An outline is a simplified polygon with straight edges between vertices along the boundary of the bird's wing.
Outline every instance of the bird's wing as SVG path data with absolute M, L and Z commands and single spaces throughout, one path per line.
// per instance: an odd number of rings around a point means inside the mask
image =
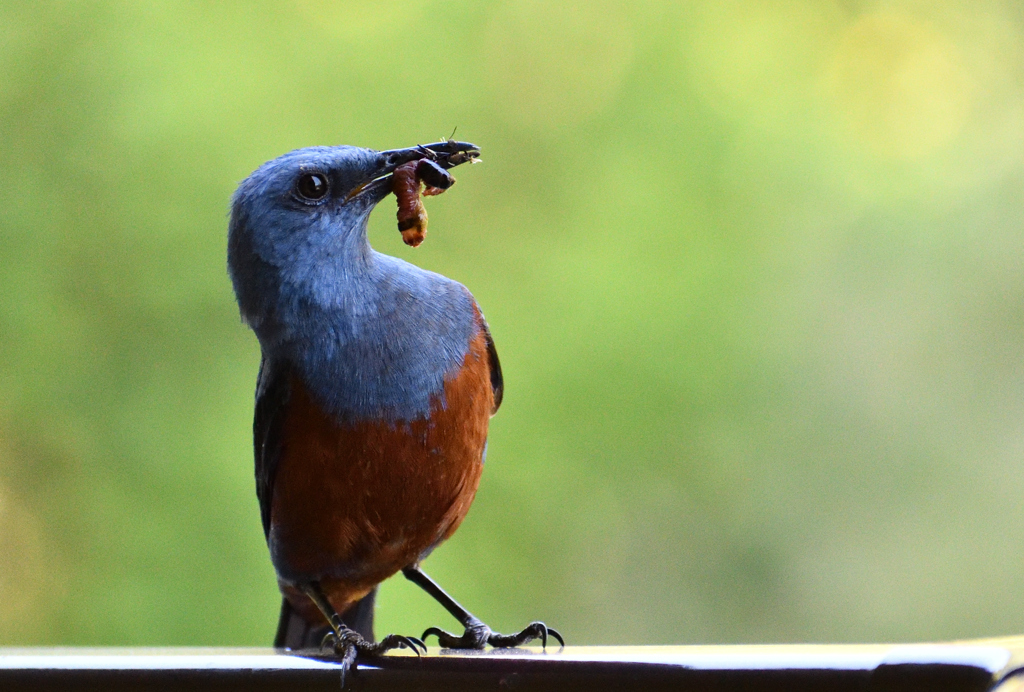
M 256 489 L 265 537 L 269 539 L 273 486 L 282 447 L 282 429 L 289 396 L 290 369 L 286 363 L 269 359 L 264 356 L 261 362 L 257 383 L 253 429 Z
M 480 315 L 481 325 L 484 332 L 487 348 L 491 385 L 494 396 L 494 402 L 492 410 L 492 415 L 497 412 L 501 404 L 503 396 L 503 377 L 499 359 L 494 342 L 487 323 L 481 311 Z

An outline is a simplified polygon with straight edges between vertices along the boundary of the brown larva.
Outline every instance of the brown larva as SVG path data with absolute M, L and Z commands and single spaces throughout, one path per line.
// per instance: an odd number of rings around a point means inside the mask
M 423 242 L 427 228 L 427 214 L 420 197 L 440 194 L 453 185 L 455 180 L 448 172 L 435 162 L 426 158 L 401 164 L 394 170 L 392 188 L 398 203 L 397 216 L 399 229 L 406 244 L 415 247 Z M 425 188 L 421 188 L 421 184 L 425 184 Z

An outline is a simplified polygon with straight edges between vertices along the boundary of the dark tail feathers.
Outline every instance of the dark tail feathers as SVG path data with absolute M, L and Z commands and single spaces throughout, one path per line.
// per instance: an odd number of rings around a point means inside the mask
M 274 642 L 274 647 L 292 649 L 319 648 L 324 638 L 331 628 L 325 624 L 311 624 L 295 612 L 287 600 L 283 599 L 278 627 Z M 376 592 L 376 588 L 342 614 L 342 619 L 345 624 L 371 642 L 375 641 L 373 631 L 373 615 Z

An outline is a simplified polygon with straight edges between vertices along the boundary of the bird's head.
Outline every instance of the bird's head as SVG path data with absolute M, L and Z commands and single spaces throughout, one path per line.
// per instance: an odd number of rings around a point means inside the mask
M 392 189 L 392 172 L 402 163 L 429 157 L 446 169 L 477 158 L 480 149 L 469 143 L 449 141 L 403 149 L 380 151 L 350 146 L 316 147 L 294 150 L 262 165 L 241 183 L 232 199 L 228 249 L 228 267 L 244 319 L 251 324 L 256 325 L 273 305 L 283 287 L 315 293 L 336 293 L 345 276 L 357 272 L 371 257 L 365 234 L 369 213 Z

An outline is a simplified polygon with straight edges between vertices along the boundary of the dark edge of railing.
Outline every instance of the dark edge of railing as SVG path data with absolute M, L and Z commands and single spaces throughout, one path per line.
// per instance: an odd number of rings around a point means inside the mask
M 683 690 L 720 691 L 741 689 L 753 692 L 796 691 L 912 691 L 985 692 L 1006 681 L 999 692 L 1024 692 L 1024 675 L 1016 675 L 1024 661 L 1024 638 L 929 645 L 848 645 L 624 647 L 569 647 L 562 651 L 516 650 L 510 653 L 466 654 L 433 650 L 428 656 L 392 655 L 363 662 L 350 678 L 349 689 L 364 691 L 419 690 L 451 692 L 485 690 Z M 101 690 L 115 692 L 141 690 L 339 690 L 340 672 L 336 664 L 315 652 L 286 652 L 269 649 L 0 649 L 0 690 Z

